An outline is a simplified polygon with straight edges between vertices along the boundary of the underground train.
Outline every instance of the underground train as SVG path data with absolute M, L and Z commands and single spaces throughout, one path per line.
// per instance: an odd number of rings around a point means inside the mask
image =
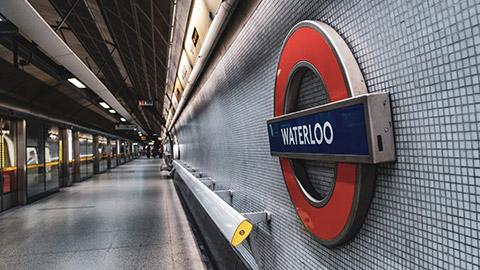
M 140 146 L 138 142 L 88 129 L 59 122 L 47 121 L 40 119 L 7 117 L 0 115 L 0 212 L 20 204 L 26 204 L 37 200 L 59 190 L 60 187 L 66 187 L 89 178 L 96 174 L 125 163 L 140 155 Z

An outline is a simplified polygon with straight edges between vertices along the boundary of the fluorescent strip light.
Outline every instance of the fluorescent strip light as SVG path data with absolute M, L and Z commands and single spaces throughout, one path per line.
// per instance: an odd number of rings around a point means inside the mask
M 114 109 L 110 109 L 109 112 L 113 114 L 117 113 L 116 112 Z
M 122 117 L 122 118 L 119 119 L 123 122 L 126 122 L 126 119 Z
M 77 79 L 75 78 L 68 78 L 67 80 L 78 88 L 86 88 L 86 86 L 81 82 Z
M 108 109 L 111 107 L 106 103 L 102 101 L 98 103 L 103 107 L 103 108 Z

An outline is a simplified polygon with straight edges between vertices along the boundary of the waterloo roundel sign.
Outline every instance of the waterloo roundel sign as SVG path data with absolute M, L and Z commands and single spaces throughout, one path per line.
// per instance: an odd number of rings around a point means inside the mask
M 373 194 L 376 175 L 376 163 L 395 161 L 395 154 L 389 95 L 385 93 L 369 94 L 361 72 L 353 55 L 344 41 L 331 27 L 319 21 L 304 21 L 297 24 L 288 34 L 284 42 L 277 70 L 274 99 L 274 118 L 267 121 L 271 154 L 279 157 L 286 185 L 292 201 L 302 222 L 316 237 L 323 245 L 330 246 L 341 244 L 351 239 L 360 228 L 366 217 Z M 317 198 L 303 171 L 295 165 L 295 159 L 310 159 L 335 161 L 335 175 L 328 195 L 323 198 Z M 311 70 L 322 79 L 328 93 L 330 103 L 301 111 L 292 111 L 295 102 L 300 82 L 305 70 Z

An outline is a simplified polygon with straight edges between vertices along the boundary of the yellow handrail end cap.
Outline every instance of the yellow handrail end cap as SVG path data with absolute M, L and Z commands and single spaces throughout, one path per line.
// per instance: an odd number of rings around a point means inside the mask
M 242 221 L 236 230 L 233 237 L 231 241 L 231 243 L 233 246 L 237 246 L 239 244 L 249 235 L 253 227 L 253 226 L 249 221 L 245 220 L 243 221 Z

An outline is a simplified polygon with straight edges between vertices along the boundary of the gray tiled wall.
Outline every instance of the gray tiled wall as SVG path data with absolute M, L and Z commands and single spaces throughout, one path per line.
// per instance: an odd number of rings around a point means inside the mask
M 478 1 L 284 1 L 264 0 L 247 23 L 206 84 L 191 100 L 176 126 L 182 159 L 222 182 L 234 191 L 233 206 L 240 212 L 267 210 L 274 214 L 270 225 L 260 224 L 257 237 L 262 260 L 266 269 L 402 269 L 418 268 L 439 269 L 449 268 L 474 269 L 479 268 L 480 197 L 479 121 L 480 113 L 479 65 L 480 61 L 480 5 Z M 304 19 L 313 19 L 325 22 L 337 30 L 351 48 L 365 77 L 369 92 L 386 91 L 391 93 L 398 162 L 379 166 L 375 193 L 367 219 L 361 230 L 351 242 L 336 248 L 327 248 L 319 244 L 303 226 L 290 200 L 277 158 L 270 156 L 265 121 L 273 116 L 273 95 L 277 62 L 284 37 L 293 25 Z

